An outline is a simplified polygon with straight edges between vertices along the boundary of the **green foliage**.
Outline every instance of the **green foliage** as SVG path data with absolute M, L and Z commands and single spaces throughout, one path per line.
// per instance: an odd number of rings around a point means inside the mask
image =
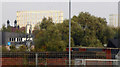
M 117 31 L 115 31 L 110 27 L 108 26 L 105 28 L 104 37 L 106 37 L 106 40 L 111 39 L 113 39 L 115 36 L 115 32 Z M 105 43 L 107 43 L 106 41 Z
M 16 45 L 11 45 L 10 47 L 10 51 L 13 52 L 17 52 L 17 50 L 15 46 Z
M 85 12 L 81 12 L 78 16 L 73 16 L 72 21 L 74 21 L 75 24 L 76 22 L 76 26 L 74 27 L 77 27 L 77 25 L 81 26 L 82 30 L 80 30 L 81 32 L 79 34 L 81 36 L 77 36 L 75 35 L 71 37 L 74 37 L 74 41 L 79 42 L 74 44 L 77 45 L 77 44 L 82 46 L 89 47 L 102 47 L 103 45 L 101 44 L 105 44 L 109 41 L 107 40 L 110 39 L 114 38 L 115 34 L 115 32 L 111 27 L 107 26 L 107 23 L 105 18 L 102 18 L 93 16 L 87 12 L 83 13 Z M 78 35 L 78 33 L 76 31 L 75 33 Z M 75 30 L 74 28 L 72 31 Z M 75 38 L 76 36 L 76 40 Z
M 86 36 L 88 35 L 84 36 L 84 37 L 81 43 L 82 43 L 82 46 L 87 47 L 102 47 L 102 43 L 99 41 L 100 40 L 95 37 L 97 36 L 90 36 L 92 35 Z
M 115 34 L 115 38 L 120 38 L 120 27 L 116 28 L 113 29 L 116 31 Z
M 8 52 L 9 50 L 4 46 L 2 46 L 2 52 Z
M 5 24 L 4 23 L 1 29 L 2 32 L 10 32 L 11 31 L 11 27 L 10 26 L 6 27 L 5 28 Z
M 77 16 L 73 16 L 71 22 L 71 43 L 72 47 L 76 46 L 79 47 L 77 46 L 88 47 L 103 47 L 103 44 L 105 44 L 109 41 L 107 40 L 110 39 L 114 38 L 114 37 L 116 33 L 116 31 L 111 27 L 107 26 L 107 23 L 105 18 L 97 17 L 96 17 L 92 15 L 87 12 L 82 12 Z M 35 50 L 38 51 L 64 51 L 67 46 L 68 48 L 69 40 L 69 20 L 66 19 L 62 22 L 64 23 L 56 23 L 58 24 L 53 23 L 52 19 L 50 18 L 44 18 L 39 26 L 36 26 L 34 31 L 33 33 L 35 36 L 34 40 L 35 44 Z
M 40 25 L 40 29 L 48 29 L 46 28 L 50 25 L 54 25 L 53 24 L 52 18 L 49 17 L 48 19 L 44 17 Z
M 73 35 L 71 35 L 73 39 L 75 45 L 80 45 L 81 42 L 83 37 L 84 31 L 83 31 L 81 26 L 76 22 L 72 21 L 71 24 L 71 34 Z
M 69 26 L 68 22 L 65 22 L 68 20 L 65 21 L 61 24 L 57 23 L 59 24 L 54 24 L 51 18 L 44 18 L 41 23 L 40 25 L 40 29 L 33 33 L 34 34 L 36 34 L 34 39 L 35 45 L 36 52 L 37 51 L 65 51 L 66 47 L 68 46 L 69 40 L 69 35 L 68 37 L 69 33 Z M 37 32 L 39 33 L 36 33 Z
M 18 50 L 18 51 L 23 52 L 27 51 L 27 47 L 25 45 L 21 45 Z
M 6 27 L 5 24 L 3 24 L 1 30 L 2 32 L 14 32 L 12 30 L 12 27 L 10 26 Z M 14 31 L 16 33 L 21 33 L 25 34 L 25 29 L 19 28 L 20 29 L 15 28 L 17 29 Z
M 118 29 L 118 38 L 120 38 L 120 26 Z

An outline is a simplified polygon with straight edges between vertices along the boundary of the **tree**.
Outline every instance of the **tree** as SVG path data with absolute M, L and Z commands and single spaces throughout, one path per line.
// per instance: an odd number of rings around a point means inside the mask
M 9 50 L 4 46 L 2 46 L 2 52 L 8 52 Z
M 10 32 L 11 31 L 11 27 L 9 25 L 6 29 L 5 24 L 3 24 L 1 30 L 3 32 Z
M 119 39 L 120 37 L 120 27 L 116 27 L 118 28 L 113 28 L 113 29 L 115 33 L 115 37 L 113 37 Z
M 17 50 L 15 46 L 16 45 L 11 45 L 10 48 L 11 53 L 12 52 L 16 52 Z
M 56 24 L 56 26 L 58 29 L 61 35 L 62 40 L 63 40 L 68 44 L 69 44 L 69 20 L 64 20 L 63 23 Z M 67 46 L 68 46 L 69 45 L 67 45 Z
M 23 52 L 27 51 L 27 47 L 25 45 L 21 45 L 18 50 L 18 51 Z
M 82 12 L 77 16 L 73 16 L 72 20 L 75 24 L 76 22 L 76 26 L 74 27 L 73 25 L 72 29 L 73 27 L 73 30 L 71 30 L 76 32 L 74 34 L 76 34 L 76 36 L 72 36 L 74 40 L 76 46 L 77 44 L 80 45 L 82 44 L 82 46 L 86 46 L 87 48 L 90 44 L 94 45 L 95 46 L 98 44 L 92 44 L 94 42 L 98 42 L 100 47 L 100 45 L 103 46 L 100 44 L 105 44 L 109 41 L 107 40 L 110 39 L 114 37 L 114 33 L 115 33 L 113 29 L 111 27 L 107 26 L 107 22 L 105 18 L 97 17 L 96 17 L 92 15 L 87 12 Z M 75 28 L 79 27 L 77 25 L 79 25 L 80 28 L 81 26 L 81 30 L 79 29 L 79 34 L 77 29 L 77 31 L 74 30 L 76 29 Z M 94 38 L 95 39 L 91 40 L 90 39 Z
M 44 47 L 43 46 L 45 47 L 45 42 L 47 42 L 47 39 L 45 34 L 46 34 L 44 30 L 39 30 L 41 31 L 37 34 L 36 34 L 34 39 L 35 45 L 35 50 L 38 51 L 40 49 L 42 49 L 42 50 L 39 51 L 44 51 L 46 50 L 42 48 Z
M 114 38 L 115 32 L 112 27 L 107 26 L 107 23 L 105 18 L 97 17 L 96 17 L 92 15 L 87 12 L 82 12 L 77 16 L 73 16 L 71 22 L 71 43 L 72 47 L 76 46 L 93 47 L 103 47 L 103 44 L 106 44 L 108 41 L 108 39 Z M 35 50 L 38 51 L 64 51 L 69 45 L 68 46 L 69 42 L 69 20 L 67 19 L 64 20 L 63 23 L 53 23 L 52 19 L 50 18 L 46 19 L 48 18 L 43 18 L 43 19 L 39 25 L 39 26 L 34 27 L 36 28 L 33 33 L 35 36 L 34 40 L 35 44 Z
M 15 28 L 11 26 L 6 27 L 5 24 L 3 24 L 1 30 L 3 32 L 10 32 L 21 33 L 25 34 L 25 29 L 26 31 L 25 27 L 19 28 L 20 29 L 16 28 Z M 14 30 L 11 29 L 14 28 Z
M 118 38 L 120 38 L 120 27 L 118 27 Z
M 71 24 L 71 36 L 73 39 L 75 45 L 80 45 L 83 38 L 84 32 L 80 25 L 76 22 L 72 21 Z
M 54 24 L 52 20 L 53 19 L 49 17 L 48 19 L 44 17 L 40 25 L 40 29 L 47 29 L 47 26 L 52 25 Z
M 35 37 L 34 41 L 35 43 L 35 50 L 38 51 L 64 51 L 66 49 L 67 45 L 68 45 L 66 41 L 69 41 L 69 37 L 67 40 L 66 38 L 69 36 L 65 36 L 68 35 L 69 31 L 68 33 L 69 30 L 69 27 L 65 27 L 67 26 L 66 23 L 68 22 L 63 22 L 63 24 L 54 24 L 51 18 L 44 18 L 41 23 L 40 25 L 40 29 L 38 30 L 37 28 L 38 33 L 33 33 L 36 34 Z M 67 28 L 68 30 L 66 30 Z
M 113 39 L 115 36 L 115 32 L 112 28 L 108 26 L 108 27 L 105 28 L 104 36 L 105 36 L 107 41 L 110 39 Z M 104 42 L 104 43 L 108 43 L 109 42 Z

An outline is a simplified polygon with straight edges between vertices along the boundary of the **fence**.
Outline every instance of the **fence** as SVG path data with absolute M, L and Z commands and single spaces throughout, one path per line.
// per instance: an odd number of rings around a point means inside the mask
M 120 60 L 114 59 L 75 59 L 75 65 L 87 65 L 85 66 L 90 65 L 103 65 L 114 66 L 118 66 L 120 61 Z
M 67 52 L 15 52 L 17 53 L 13 52 L 15 53 L 11 52 L 7 52 L 5 53 L 5 52 L 0 54 L 2 54 L 2 64 L 3 66 L 16 65 L 20 66 L 23 65 L 39 66 L 40 65 L 46 66 L 51 65 L 60 65 L 64 66 L 69 65 L 69 59 L 68 61 L 69 53 Z M 110 59 L 108 59 L 106 58 L 106 54 L 101 53 L 89 52 L 72 52 L 71 55 L 72 61 L 71 59 L 72 64 L 70 65 L 75 66 L 82 65 L 80 66 L 91 65 L 110 65 L 110 64 L 106 64 L 111 62 L 111 66 L 115 65 L 117 66 L 119 65 L 118 63 L 119 61 L 115 59 L 114 60 Z M 113 56 L 115 56 L 114 54 Z M 103 63 L 107 63 L 105 64 Z

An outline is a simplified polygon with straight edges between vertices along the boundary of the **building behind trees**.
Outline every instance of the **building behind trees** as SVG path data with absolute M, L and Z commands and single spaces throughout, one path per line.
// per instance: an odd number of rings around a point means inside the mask
M 48 17 L 52 18 L 53 22 L 56 23 L 62 23 L 63 21 L 63 12 L 61 11 L 50 10 L 48 11 L 17 11 L 17 19 L 18 25 L 21 27 L 25 27 L 27 24 L 31 24 L 32 26 L 32 30 L 34 30 L 35 25 L 40 22 L 41 22 L 44 17 L 48 18 Z

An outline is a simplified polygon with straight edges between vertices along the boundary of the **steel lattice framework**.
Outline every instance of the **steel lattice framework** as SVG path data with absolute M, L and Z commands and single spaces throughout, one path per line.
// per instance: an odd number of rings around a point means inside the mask
M 110 14 L 109 17 L 109 25 L 113 27 L 118 27 L 118 14 Z
M 41 22 L 44 17 L 48 18 L 48 17 L 52 18 L 53 22 L 56 23 L 62 23 L 63 21 L 63 12 L 61 11 L 53 10 L 50 10 L 46 11 L 17 11 L 17 24 L 21 27 L 25 27 L 27 24 L 31 24 L 32 25 L 32 29 L 33 31 L 36 24 Z

